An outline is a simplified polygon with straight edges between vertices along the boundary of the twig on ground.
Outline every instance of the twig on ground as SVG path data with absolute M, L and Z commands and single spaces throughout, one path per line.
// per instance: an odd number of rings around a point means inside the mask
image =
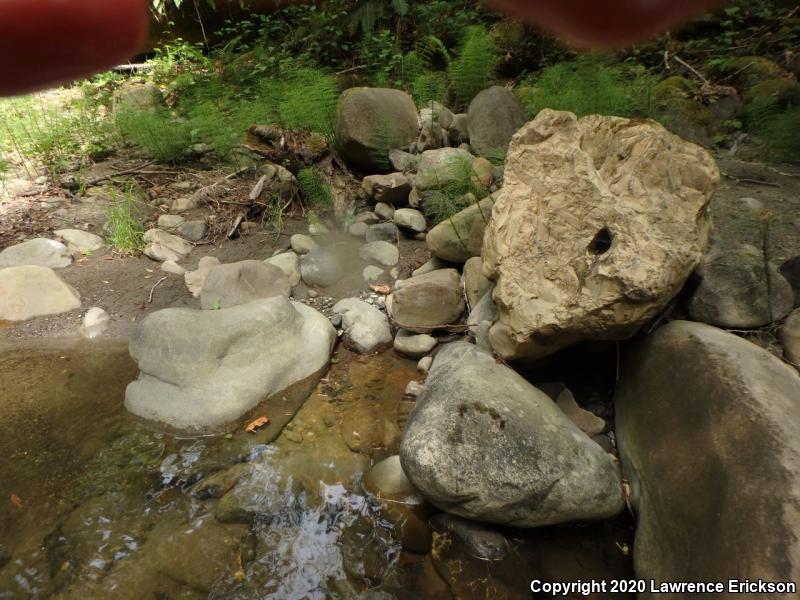
M 148 304 L 152 304 L 153 298 L 154 293 L 156 288 L 164 281 L 168 278 L 165 276 L 163 277 L 157 281 L 151 289 L 148 300 Z
M 772 182 L 762 180 L 747 178 L 740 178 L 732 175 L 728 173 L 721 173 L 726 177 L 735 181 L 738 183 L 745 183 L 750 184 L 767 186 L 771 187 L 780 188 L 780 184 Z
M 133 174 L 142 172 L 148 166 L 154 163 L 156 161 L 150 161 L 137 166 L 137 167 L 114 172 L 103 176 L 84 181 L 82 184 L 87 187 L 97 185 L 97 184 L 115 177 Z

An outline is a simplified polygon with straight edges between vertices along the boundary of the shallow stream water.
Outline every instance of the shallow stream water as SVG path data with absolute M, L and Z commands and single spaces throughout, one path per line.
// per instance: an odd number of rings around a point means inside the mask
M 366 358 L 339 349 L 337 361 L 276 440 L 239 430 L 216 436 L 184 437 L 167 434 L 128 415 L 122 405 L 125 387 L 137 373 L 123 342 L 35 341 L 0 344 L 0 598 L 260 599 L 391 598 L 530 598 L 529 581 L 535 578 L 556 581 L 630 576 L 630 525 L 624 520 L 579 527 L 558 527 L 530 531 L 491 529 L 448 518 L 431 507 L 397 508 L 363 493 L 360 480 L 371 465 L 397 452 L 403 426 L 413 403 L 401 396 L 407 382 L 418 377 L 413 363 L 390 352 Z

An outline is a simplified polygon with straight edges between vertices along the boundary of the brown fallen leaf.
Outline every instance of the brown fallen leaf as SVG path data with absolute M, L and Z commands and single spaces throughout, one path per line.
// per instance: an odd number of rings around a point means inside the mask
M 10 497 L 10 502 L 15 506 L 18 508 L 22 508 L 23 506 L 22 500 L 15 494 L 11 494 Z
M 379 294 L 385 295 L 389 295 L 391 292 L 391 287 L 386 284 L 372 284 L 368 286 L 371 290 Z
M 265 425 L 269 423 L 269 420 L 267 416 L 262 416 L 247 424 L 245 428 L 245 432 L 253 433 Z

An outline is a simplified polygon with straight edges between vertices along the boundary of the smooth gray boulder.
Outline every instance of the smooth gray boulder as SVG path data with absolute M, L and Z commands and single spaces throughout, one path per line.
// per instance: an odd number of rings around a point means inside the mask
M 763 326 L 780 320 L 793 309 L 795 294 L 782 263 L 800 248 L 800 239 L 797 235 L 796 208 L 791 201 L 774 203 L 768 206 L 756 198 L 729 198 L 719 195 L 712 200 L 710 213 L 713 225 L 710 251 L 704 256 L 697 272 L 702 278 L 688 304 L 690 318 L 725 328 L 751 328 Z
M 169 232 L 173 232 L 187 220 L 182 215 L 163 214 L 158 217 L 157 224 L 158 228 L 163 229 Z
M 394 149 L 389 152 L 388 157 L 390 164 L 396 171 L 405 172 L 416 171 L 419 159 L 419 155 L 414 154 L 398 149 Z
M 398 172 L 399 173 L 369 175 L 362 180 L 362 188 L 367 195 L 375 201 L 391 204 L 404 205 L 408 204 L 408 197 L 412 187 L 410 178 L 406 175 Z
M 261 299 L 277 296 L 282 296 L 288 298 L 291 292 L 291 286 L 288 278 L 282 270 L 276 266 L 255 260 L 246 260 L 239 262 L 221 265 L 211 269 L 204 281 L 200 296 L 201 308 L 208 310 L 213 309 L 228 308 Z
M 794 293 L 790 284 L 775 267 L 766 263 L 762 249 L 746 244 L 732 249 L 718 248 L 713 250 L 704 257 L 697 271 L 703 280 L 689 301 L 689 312 L 692 319 L 721 327 L 736 328 L 753 328 L 763 326 L 780 320 L 792 310 L 794 303 Z
M 379 241 L 392 242 L 397 242 L 399 237 L 399 231 L 394 223 L 377 223 L 369 226 L 365 235 L 366 242 L 375 242 Z
M 417 176 L 415 180 L 415 187 L 419 193 L 430 190 L 441 189 L 449 185 L 469 181 L 473 174 L 472 165 L 475 157 L 466 151 L 455 148 L 443 148 L 426 151 L 420 154 Z
M 144 235 L 145 247 L 143 251 L 144 255 L 154 260 L 161 262 L 171 260 L 175 262 L 179 261 L 191 251 L 192 245 L 182 238 L 162 230 L 154 228 L 147 231 Z
M 463 210 L 438 224 L 429 231 L 426 240 L 427 247 L 433 256 L 445 261 L 456 263 L 463 263 L 472 257 L 480 256 L 484 240 L 484 236 L 487 225 L 491 219 L 493 207 L 498 196 L 497 192 L 478 202 L 475 202 Z
M 466 342 L 456 342 L 446 346 L 436 355 L 423 392 L 411 413 L 400 448 L 401 464 L 410 481 L 433 504 L 445 511 L 474 520 L 524 527 L 535 527 L 568 522 L 611 518 L 624 507 L 620 474 L 614 459 L 576 427 L 549 398 L 491 355 Z
M 397 264 L 399 260 L 399 249 L 394 245 L 387 241 L 375 241 L 362 245 L 358 253 L 363 260 L 370 263 L 376 263 L 385 267 L 391 267 Z
M 799 372 L 800 370 L 800 308 L 791 313 L 789 317 L 784 322 L 781 328 L 780 335 L 785 357 Z
M 296 253 L 302 255 L 309 253 L 312 250 L 317 247 L 317 243 L 310 236 L 303 234 L 295 234 L 291 236 L 290 241 L 291 249 Z
M 291 251 L 278 254 L 265 260 L 264 262 L 277 267 L 282 270 L 288 279 L 291 287 L 295 287 L 301 281 L 300 266 L 300 261 L 298 255 Z
M 0 252 L 0 268 L 26 266 L 39 266 L 54 269 L 64 268 L 72 264 L 72 257 L 65 245 L 57 241 L 45 238 L 36 238 L 6 248 Z
M 130 342 L 130 354 L 140 367 L 139 377 L 126 390 L 125 407 L 134 414 L 178 429 L 197 431 L 218 430 L 240 418 L 261 402 L 312 376 L 316 376 L 328 364 L 337 333 L 326 317 L 309 307 L 278 296 L 216 311 L 170 308 L 150 313 L 135 327 Z
M 178 226 L 177 233 L 182 237 L 190 241 L 195 242 L 201 241 L 205 237 L 207 229 L 205 221 L 199 220 L 195 220 L 191 221 L 187 221 Z
M 425 218 L 421 211 L 411 208 L 403 208 L 395 211 L 393 215 L 393 219 L 396 226 L 408 229 L 415 232 L 424 232 L 427 228 L 427 223 Z
M 436 257 L 433 257 L 418 268 L 412 271 L 412 277 L 416 277 L 439 269 L 449 268 L 449 264 Z
M 398 327 L 417 332 L 424 332 L 456 323 L 460 318 L 465 308 L 460 275 L 455 269 L 440 269 L 420 276 L 397 282 L 394 292 L 387 297 L 386 303 L 388 314 Z
M 93 252 L 101 249 L 104 245 L 103 239 L 97 235 L 86 231 L 75 229 L 61 229 L 53 232 L 67 243 L 67 248 L 70 253 L 79 253 L 83 254 Z
M 394 350 L 401 354 L 405 355 L 412 358 L 419 358 L 431 352 L 436 346 L 438 342 L 433 336 L 426 334 L 417 334 L 401 329 L 399 329 L 394 339 L 393 346 Z
M 796 516 L 800 498 L 800 377 L 796 371 L 760 347 L 734 335 L 702 323 L 675 320 L 625 350 L 615 395 L 616 434 L 624 471 L 631 485 L 630 499 L 638 520 L 634 550 L 634 566 L 638 577 L 662 581 L 724 581 L 745 576 L 751 580 L 797 581 L 800 576 L 800 522 Z M 676 598 L 684 596 L 646 593 L 639 598 Z M 778 597 L 759 593 L 758 598 Z
M 196 270 L 192 271 L 185 271 L 184 278 L 187 288 L 195 298 L 199 298 L 200 296 L 206 279 L 211 270 L 221 265 L 221 262 L 215 257 L 211 256 L 207 256 L 200 259 Z M 164 265 L 169 262 L 175 264 L 174 261 L 165 261 Z
M 340 97 L 337 110 L 335 129 L 336 145 L 344 160 L 354 167 L 367 171 L 386 170 L 388 166 L 388 154 L 393 149 L 407 147 L 416 140 L 419 126 L 417 110 L 412 97 L 399 89 L 356 87 L 346 90 Z
M 357 298 L 347 298 L 336 303 L 332 309 L 335 314 L 341 315 L 341 326 L 344 332 L 344 341 L 348 347 L 361 354 L 367 354 L 384 349 L 393 343 L 391 329 L 388 319 L 384 313 L 378 309 Z
M 491 289 L 493 285 L 491 281 L 483 275 L 482 268 L 482 261 L 480 257 L 472 257 L 465 262 L 462 274 L 463 284 L 469 307 L 474 308 L 487 292 Z
M 467 113 L 467 126 L 469 134 L 469 143 L 475 153 L 483 157 L 501 158 L 505 155 L 512 137 L 522 126 L 526 121 L 525 115 L 520 104 L 509 89 L 499 86 L 493 86 L 477 94 L 470 104 Z
M 76 309 L 81 306 L 80 296 L 76 290 L 65 282 L 50 268 L 35 265 L 0 268 L 0 320 L 21 321 L 38 316 L 57 314 Z
M 380 218 L 388 221 L 393 219 L 395 211 L 395 208 L 392 206 L 383 202 L 377 202 L 374 208 L 374 211 Z

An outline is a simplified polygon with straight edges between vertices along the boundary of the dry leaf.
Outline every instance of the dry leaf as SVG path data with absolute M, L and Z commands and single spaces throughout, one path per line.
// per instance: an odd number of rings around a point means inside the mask
M 254 433 L 258 429 L 269 423 L 269 420 L 267 416 L 262 416 L 247 424 L 245 428 L 246 432 Z
M 23 506 L 22 500 L 15 494 L 11 494 L 10 497 L 10 502 L 15 506 L 18 508 L 22 508 Z
M 389 295 L 391 292 L 391 287 L 386 284 L 371 284 L 369 287 L 371 290 L 379 294 L 385 295 Z

